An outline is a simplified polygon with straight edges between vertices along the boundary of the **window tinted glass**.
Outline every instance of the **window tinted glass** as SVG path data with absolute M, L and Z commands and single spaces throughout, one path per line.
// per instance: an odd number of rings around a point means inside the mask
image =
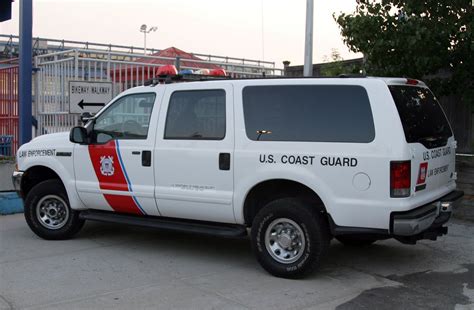
M 147 137 L 150 119 L 155 99 L 155 93 L 143 93 L 124 96 L 116 101 L 103 113 L 96 119 L 94 127 L 94 132 L 99 141 L 101 136 L 111 136 L 112 138 L 129 139 L 146 139 Z
M 439 104 L 434 96 L 428 89 L 419 87 L 409 86 L 388 86 L 391 92 L 398 110 L 405 134 L 406 139 L 408 143 L 420 142 L 429 148 L 441 146 L 446 144 L 448 138 L 452 136 L 451 128 Z
M 225 128 L 226 124 L 225 117 L 225 90 L 200 90 L 198 91 L 178 91 L 173 93 L 170 99 L 168 110 L 165 133 L 165 139 L 187 139 L 216 140 L 225 138 Z
M 355 142 L 364 143 L 371 142 L 375 136 L 374 125 L 369 100 L 365 88 L 358 86 L 332 85 L 285 85 L 283 86 L 253 86 L 244 88 L 243 95 L 244 115 L 247 135 L 251 140 L 270 141 L 303 141 L 326 142 Z

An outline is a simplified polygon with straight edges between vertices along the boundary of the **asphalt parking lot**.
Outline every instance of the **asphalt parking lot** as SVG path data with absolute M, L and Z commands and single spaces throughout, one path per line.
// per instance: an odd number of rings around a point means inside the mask
M 44 241 L 35 236 L 28 228 L 21 214 L 0 216 L 0 309 L 172 309 L 351 309 L 474 309 L 474 223 L 455 219 L 449 223 L 450 233 L 436 242 L 424 241 L 415 246 L 404 245 L 392 240 L 379 242 L 369 248 L 347 248 L 333 240 L 328 259 L 319 272 L 304 280 L 286 280 L 269 276 L 253 258 L 248 240 L 223 239 L 157 231 L 148 229 L 109 224 L 89 223 L 75 239 L 66 241 Z

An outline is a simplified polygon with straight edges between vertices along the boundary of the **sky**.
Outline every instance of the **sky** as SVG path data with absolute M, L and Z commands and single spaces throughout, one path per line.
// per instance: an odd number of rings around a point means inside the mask
M 292 65 L 301 65 L 304 60 L 304 45 L 306 0 L 150 0 L 33 0 L 33 36 L 61 39 L 140 46 L 143 46 L 143 34 L 138 30 L 142 24 L 159 27 L 157 31 L 147 35 L 147 47 L 161 49 L 173 46 L 189 52 L 274 61 L 277 67 L 282 67 L 282 60 L 290 60 Z M 344 44 L 338 26 L 332 17 L 333 13 L 355 11 L 356 0 L 314 0 L 314 18 L 313 63 L 321 62 L 330 55 L 332 49 L 337 49 L 344 59 L 357 58 L 358 54 L 351 53 Z M 18 34 L 20 0 L 13 2 L 13 13 L 12 20 L 0 23 L 0 34 Z

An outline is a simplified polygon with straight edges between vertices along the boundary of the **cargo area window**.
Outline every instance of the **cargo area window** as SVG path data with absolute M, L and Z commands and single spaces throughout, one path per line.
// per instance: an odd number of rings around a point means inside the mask
M 374 140 L 375 134 L 373 118 L 369 100 L 366 90 L 362 86 L 344 85 L 275 85 L 273 86 L 246 86 L 243 91 L 243 100 L 244 114 L 247 137 L 252 140 L 259 141 L 290 141 L 368 143 Z
M 452 136 L 452 131 L 444 113 L 438 101 L 429 89 L 415 86 L 389 86 L 390 91 L 395 102 L 402 124 L 407 142 L 410 143 L 420 143 L 429 149 L 446 145 L 448 138 Z
M 226 111 L 225 90 L 215 90 L 177 91 L 171 95 L 167 116 L 164 138 L 169 139 L 200 140 L 220 140 L 224 139 L 226 130 Z
M 150 119 L 155 100 L 155 93 L 141 93 L 135 94 L 127 95 L 118 99 L 105 111 L 96 118 L 94 126 L 94 134 L 98 143 L 104 142 L 111 137 L 114 139 L 147 139 Z

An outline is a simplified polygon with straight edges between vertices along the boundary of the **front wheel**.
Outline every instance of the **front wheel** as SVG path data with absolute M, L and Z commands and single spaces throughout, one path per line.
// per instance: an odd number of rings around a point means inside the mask
M 278 277 L 289 278 L 300 278 L 308 274 L 318 267 L 328 248 L 330 238 L 327 223 L 320 213 L 296 198 L 283 198 L 271 202 L 261 209 L 256 216 L 253 222 L 251 234 L 253 249 L 259 262 L 265 270 Z
M 38 184 L 31 189 L 26 198 L 24 206 L 25 208 L 24 213 L 27 223 L 32 231 L 41 238 L 52 240 L 68 239 L 78 232 L 82 228 L 84 221 L 79 218 L 79 213 L 70 208 L 66 191 L 60 180 L 48 180 Z

